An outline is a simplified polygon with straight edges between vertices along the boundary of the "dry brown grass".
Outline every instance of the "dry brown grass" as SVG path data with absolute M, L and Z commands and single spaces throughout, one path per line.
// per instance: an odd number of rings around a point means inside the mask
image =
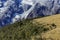
M 35 22 L 41 23 L 50 24 L 55 23 L 57 26 L 58 27 L 60 28 L 60 14 L 56 15 L 55 15 L 47 17 L 35 19 L 32 21 Z
M 50 25 L 54 23 L 56 25 L 56 29 L 54 29 L 42 34 L 43 36 L 42 37 L 46 39 L 44 40 L 60 40 L 60 14 L 56 14 L 58 15 L 55 15 L 47 17 L 35 19 L 34 18 L 33 22 L 38 23 L 42 23 L 48 27 Z

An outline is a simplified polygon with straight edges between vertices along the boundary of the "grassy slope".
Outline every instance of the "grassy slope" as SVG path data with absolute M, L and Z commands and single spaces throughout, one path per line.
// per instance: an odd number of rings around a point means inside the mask
M 42 33 L 46 32 L 50 29 L 47 28 L 42 24 L 35 23 L 37 24 L 33 23 L 33 20 L 22 20 L 24 21 L 17 22 L 13 24 L 7 26 L 0 29 L 0 40 L 43 40 L 41 34 L 42 36 Z
M 15 23 L 7 26 L 0 29 L 0 40 L 46 40 L 44 39 L 48 40 L 51 39 L 58 40 L 59 39 L 60 40 L 59 38 L 60 36 L 59 35 L 60 31 L 59 33 L 60 29 L 59 30 L 60 26 L 59 28 L 60 24 L 59 26 L 60 22 L 60 14 L 56 15 L 50 16 L 49 17 L 39 18 L 31 20 L 26 20 L 18 22 Z M 57 37 L 56 38 L 56 36 L 57 36 Z
M 55 15 L 47 17 L 35 19 L 34 22 L 41 23 L 43 23 L 45 25 L 55 24 L 56 26 L 56 28 L 47 32 L 43 34 L 43 38 L 46 38 L 46 40 L 60 40 L 60 14 L 56 15 Z

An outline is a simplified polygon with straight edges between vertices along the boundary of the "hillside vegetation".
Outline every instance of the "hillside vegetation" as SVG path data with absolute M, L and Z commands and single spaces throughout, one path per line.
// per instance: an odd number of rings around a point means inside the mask
M 45 25 L 40 24 L 36 23 L 38 24 L 33 23 L 33 20 L 22 20 L 24 21 L 17 22 L 13 24 L 6 26 L 2 28 L 0 28 L 0 40 L 43 40 L 42 37 L 41 33 L 42 34 L 44 32 L 48 31 L 49 29 L 44 26 Z
M 60 25 L 58 24 L 60 24 L 59 19 L 60 21 L 60 16 L 59 18 L 60 14 L 57 15 L 55 15 L 42 18 L 30 19 L 31 20 L 26 19 L 28 20 L 23 20 L 10 25 L 6 26 L 2 28 L 0 28 L 0 40 L 60 40 L 59 36 L 60 37 L 59 33 L 60 34 L 59 30 L 60 31 L 59 27 L 60 29 Z

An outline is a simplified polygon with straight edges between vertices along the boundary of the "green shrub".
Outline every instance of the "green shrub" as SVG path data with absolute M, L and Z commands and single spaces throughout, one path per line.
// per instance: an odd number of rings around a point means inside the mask
M 17 22 L 8 26 L 5 27 L 0 29 L 0 39 L 3 40 L 31 40 L 31 36 L 35 36 L 38 35 L 42 37 L 41 35 L 42 33 L 47 31 L 48 30 L 50 29 L 46 28 L 45 27 L 45 26 L 41 24 L 39 25 L 38 23 L 36 24 L 31 23 L 34 21 L 30 20 L 22 20 L 24 21 Z M 42 39 L 41 37 L 40 39 Z

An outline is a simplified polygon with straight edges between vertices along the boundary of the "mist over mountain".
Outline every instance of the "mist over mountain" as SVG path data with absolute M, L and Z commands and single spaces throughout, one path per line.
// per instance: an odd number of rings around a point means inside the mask
M 48 15 L 52 15 L 60 13 L 60 0 L 1 0 L 0 3 L 0 26 L 4 26 L 5 25 L 14 23 L 19 20 L 30 18 L 33 18 L 41 16 L 43 17 Z

